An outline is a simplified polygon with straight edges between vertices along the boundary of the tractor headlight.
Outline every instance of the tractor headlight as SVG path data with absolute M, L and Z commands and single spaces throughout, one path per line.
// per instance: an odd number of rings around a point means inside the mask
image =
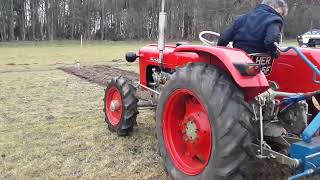
M 136 53 L 132 52 L 128 52 L 127 54 L 126 52 L 126 61 L 130 62 L 132 62 L 130 63 L 135 62 L 135 60 L 139 57 Z

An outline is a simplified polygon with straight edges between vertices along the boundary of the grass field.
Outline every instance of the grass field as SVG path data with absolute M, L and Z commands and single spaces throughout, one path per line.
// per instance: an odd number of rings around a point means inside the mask
M 111 64 L 118 67 L 129 69 L 132 65 L 124 61 L 124 54 L 129 51 L 138 51 L 138 49 L 149 42 L 94 42 L 96 41 L 84 42 L 82 50 L 80 46 L 80 42 L 76 41 L 55 41 L 50 43 L 46 42 L 30 42 L 8 43 L 0 43 L 0 72 L 7 71 L 41 70 L 55 69 L 60 66 L 68 64 L 73 64 L 78 61 L 80 61 L 81 65 L 92 64 Z
M 77 42 L 56 42 L 49 44 L 44 42 L 36 43 L 27 42 L 23 43 L 0 43 L 0 165 L 0 179 L 29 179 L 33 178 L 46 179 L 72 179 L 76 178 L 89 179 L 126 179 L 130 178 L 137 179 L 166 179 L 157 150 L 157 142 L 153 131 L 155 124 L 150 111 L 139 116 L 139 129 L 134 132 L 134 137 L 120 138 L 108 131 L 103 121 L 104 116 L 102 111 L 104 88 L 90 83 L 56 69 L 56 68 L 65 64 L 72 64 L 78 59 L 84 64 L 109 64 L 131 70 L 138 69 L 136 64 L 129 66 L 123 60 L 123 54 L 129 50 L 136 50 L 146 43 L 140 42 L 116 43 L 91 42 L 85 45 L 83 50 L 81 51 Z
M 33 178 L 46 179 L 72 179 L 76 178 L 87 179 L 167 179 L 157 152 L 157 141 L 153 134 L 155 125 L 151 112 L 141 113 L 138 118 L 139 129 L 135 131 L 133 137 L 119 138 L 107 130 L 103 121 L 102 105 L 103 87 L 92 84 L 56 69 L 61 66 L 73 64 L 79 60 L 82 65 L 91 64 L 107 64 L 127 70 L 138 71 L 138 64 L 127 64 L 123 59 L 124 53 L 128 51 L 136 51 L 147 42 L 89 42 L 84 44 L 84 48 L 80 50 L 80 43 L 75 41 L 63 42 L 56 41 L 51 43 L 43 42 L 0 43 L 0 174 L 0 179 L 29 179 Z

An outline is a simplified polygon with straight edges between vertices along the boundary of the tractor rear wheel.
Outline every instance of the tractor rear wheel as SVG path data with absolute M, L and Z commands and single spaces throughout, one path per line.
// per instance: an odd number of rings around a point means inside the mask
M 134 126 L 136 122 L 136 118 L 138 113 L 137 106 L 138 99 L 135 95 L 137 90 L 130 84 L 128 80 L 120 76 L 114 78 L 109 82 L 105 91 L 104 105 L 105 121 L 107 123 L 108 127 L 111 131 L 116 132 L 120 136 L 125 136 L 129 134 L 133 130 L 133 126 Z
M 251 114 L 244 99 L 243 94 L 230 77 L 209 64 L 196 64 L 190 64 L 178 70 L 167 83 L 161 94 L 157 108 L 156 121 L 156 128 L 160 149 L 160 154 L 163 158 L 167 172 L 174 179 L 212 179 L 216 180 L 231 179 L 243 179 L 245 173 L 242 171 L 247 161 L 251 143 L 251 138 L 248 128 L 251 128 L 250 122 Z

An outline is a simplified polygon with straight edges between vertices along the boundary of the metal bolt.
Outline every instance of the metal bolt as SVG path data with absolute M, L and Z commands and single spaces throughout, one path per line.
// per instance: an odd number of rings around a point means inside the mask
M 206 161 L 202 156 L 198 155 L 195 156 L 197 160 L 198 160 L 202 163 L 204 164 Z

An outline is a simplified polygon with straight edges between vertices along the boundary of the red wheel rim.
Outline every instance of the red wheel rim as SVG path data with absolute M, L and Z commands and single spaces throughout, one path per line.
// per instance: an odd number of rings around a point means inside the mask
M 118 125 L 121 119 L 122 113 L 122 99 L 120 91 L 115 87 L 111 87 L 106 93 L 106 114 L 108 119 L 110 123 L 114 126 Z
M 200 174 L 208 164 L 210 158 L 212 145 L 211 136 L 211 127 L 207 112 L 199 99 L 192 91 L 184 89 L 176 89 L 170 96 L 165 106 L 165 109 L 163 115 L 163 130 L 164 141 L 169 154 L 175 166 L 184 173 L 191 176 Z

